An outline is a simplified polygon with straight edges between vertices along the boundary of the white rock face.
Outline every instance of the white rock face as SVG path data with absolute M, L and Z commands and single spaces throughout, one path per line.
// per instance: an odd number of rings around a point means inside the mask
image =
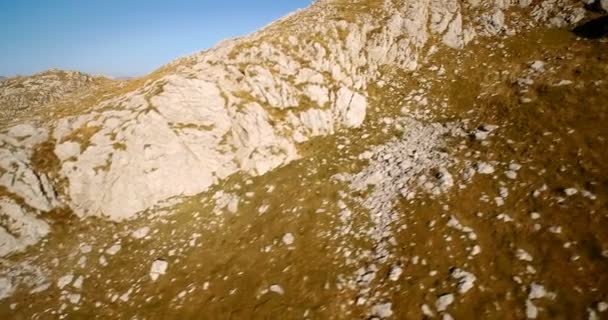
M 338 116 L 345 125 L 349 127 L 356 127 L 360 126 L 365 118 L 367 103 L 366 98 L 361 94 L 353 92 L 347 88 L 342 88 L 337 92 L 336 111 Z
M 56 145 L 54 152 L 60 160 L 64 161 L 72 157 L 76 157 L 77 156 L 81 153 L 79 144 L 75 142 L 71 142 L 69 141 L 64 143 Z
M 48 137 L 48 132 L 44 129 L 37 128 L 30 124 L 21 124 L 0 132 L 0 189 L 5 187 L 6 195 L 0 192 L 0 257 L 22 250 L 44 238 L 50 231 L 49 225 L 37 216 L 40 211 L 48 211 L 60 205 L 55 192 L 46 174 L 37 172 L 33 169 L 31 158 L 37 145 L 45 141 Z M 21 206 L 18 200 L 22 200 L 25 205 Z
M 28 246 L 35 244 L 49 233 L 50 229 L 49 225 L 44 221 L 40 219 L 34 214 L 21 207 L 19 204 L 8 198 L 0 198 L 0 216 L 2 220 L 0 223 L 0 258 L 14 252 L 23 250 Z
M 30 289 L 30 293 L 38 293 L 47 290 L 52 284 L 45 276 L 45 272 L 39 267 L 32 266 L 29 262 L 12 263 L 4 259 L 0 259 L 0 300 L 7 298 L 17 290 L 17 288 Z
M 48 137 L 47 131 L 43 129 L 38 129 L 31 125 L 22 124 L 11 128 L 6 131 L 0 131 L 0 186 L 4 187 L 15 196 L 22 199 L 26 204 L 34 209 L 44 211 L 48 211 L 59 204 L 54 191 L 46 175 L 35 172 L 31 163 L 31 159 L 33 152 L 33 148 L 37 145 L 45 141 Z

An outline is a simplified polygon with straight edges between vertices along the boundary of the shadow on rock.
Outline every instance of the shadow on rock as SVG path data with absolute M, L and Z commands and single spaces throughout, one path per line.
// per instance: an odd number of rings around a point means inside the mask
M 578 36 L 590 39 L 597 39 L 605 37 L 608 37 L 608 16 L 602 16 L 602 17 L 589 21 L 573 29 L 573 32 Z

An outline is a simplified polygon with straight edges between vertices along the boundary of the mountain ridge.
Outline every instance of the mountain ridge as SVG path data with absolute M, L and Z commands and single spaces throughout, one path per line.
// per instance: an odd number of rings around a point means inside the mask
M 87 316 L 153 318 L 161 314 L 185 318 L 206 315 L 240 317 L 283 315 L 287 318 L 413 318 L 536 317 L 540 315 L 595 316 L 602 311 L 604 257 L 608 257 L 605 234 L 605 163 L 603 157 L 605 129 L 605 43 L 578 39 L 565 28 L 588 15 L 575 1 L 360 1 L 326 0 L 282 19 L 256 33 L 174 61 L 147 76 L 129 81 L 114 81 L 20 115 L 0 132 L 0 211 L 0 256 L 0 300 L 0 315 Z
M 439 44 L 459 49 L 478 35 L 514 34 L 516 29 L 531 27 L 518 21 L 529 13 L 533 22 L 560 25 L 579 21 L 584 13 L 583 8 L 570 6 L 568 1 L 549 1 L 551 5 L 523 3 L 515 10 L 501 3 L 471 1 L 462 5 L 458 2 L 346 1 L 316 1 L 309 8 L 290 15 L 249 36 L 225 41 L 210 49 L 169 63 L 146 77 L 127 83 L 126 94 L 103 99 L 91 108 L 69 107 L 67 115 L 54 114 L 56 120 L 44 136 L 55 145 L 53 154 L 43 155 L 65 164 L 51 169 L 48 174 L 64 181 L 56 191 L 79 216 L 102 215 L 117 219 L 126 218 L 174 196 L 197 194 L 238 170 L 257 176 L 298 158 L 296 145 L 316 136 L 327 135 L 342 127 L 359 127 L 365 118 L 370 81 L 382 76 L 384 66 L 407 71 L 416 70 L 424 53 L 433 54 Z M 138 194 L 128 198 L 122 196 L 129 190 L 137 190 Z M 464 18 L 469 11 L 475 22 L 468 22 Z M 512 28 L 506 24 L 506 13 L 510 14 Z M 167 155 L 167 140 L 175 150 Z M 150 126 L 155 126 L 155 136 L 150 136 Z M 151 155 L 142 158 L 142 149 Z M 202 109 L 196 101 L 206 101 Z M 154 149 L 158 142 L 165 147 Z M 125 85 L 112 83 L 113 88 Z

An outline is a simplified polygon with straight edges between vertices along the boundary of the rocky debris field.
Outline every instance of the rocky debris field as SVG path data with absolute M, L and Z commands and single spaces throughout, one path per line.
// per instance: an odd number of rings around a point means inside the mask
M 93 107 L 94 112 L 59 119 L 50 127 L 25 124 L 4 128 L 0 140 L 0 319 L 79 319 L 83 318 L 182 319 L 198 318 L 331 319 L 608 319 L 608 205 L 606 149 L 608 105 L 608 41 L 578 38 L 568 27 L 586 15 L 567 1 L 521 2 L 506 21 L 500 10 L 472 24 L 476 37 L 449 19 L 434 26 L 437 39 L 426 39 L 406 50 L 411 59 L 388 71 L 379 62 L 342 78 L 340 71 L 319 74 L 300 68 L 311 55 L 303 44 L 297 54 L 285 55 L 265 45 L 249 47 L 241 39 L 184 60 L 145 80 L 146 86 Z M 366 32 L 348 24 L 355 9 L 369 12 L 396 5 L 375 1 L 347 3 L 325 0 L 252 36 L 263 39 L 323 8 L 349 30 L 344 41 L 350 46 L 370 40 L 354 40 Z M 282 68 L 278 74 L 263 76 L 271 68 L 264 62 L 238 80 L 232 79 L 241 64 L 260 53 Z M 326 59 L 316 59 L 312 71 L 328 67 L 333 59 L 355 67 L 359 58 L 341 56 L 339 47 L 328 44 Z M 271 107 L 311 100 L 324 107 L 278 111 Z M 438 9 L 433 1 L 436 17 L 458 17 L 472 7 Z M 393 17 L 394 28 L 380 36 L 395 40 L 394 30 L 412 27 L 411 20 Z M 233 65 L 219 65 L 215 62 L 235 48 L 243 49 Z M 537 26 L 526 26 L 519 10 L 529 10 Z M 374 40 L 362 51 L 368 55 L 382 46 Z M 293 89 L 291 71 L 307 80 Z M 394 59 L 398 52 L 383 48 L 384 59 Z M 400 12 L 410 18 L 422 14 L 411 9 Z M 424 53 L 413 53 L 427 43 L 433 47 Z M 311 93 L 304 99 L 292 89 Z

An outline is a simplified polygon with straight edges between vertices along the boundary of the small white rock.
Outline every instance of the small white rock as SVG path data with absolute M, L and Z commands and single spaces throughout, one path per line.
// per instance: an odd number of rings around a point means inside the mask
M 538 315 L 538 311 L 537 307 L 533 304 L 531 300 L 526 300 L 526 315 L 528 319 L 536 319 Z
M 517 178 L 517 173 L 515 171 L 509 170 L 505 172 L 506 177 L 513 180 Z
M 72 286 L 77 289 L 81 289 L 83 284 L 83 280 L 84 280 L 83 276 L 79 276 L 73 283 Z
M 371 310 L 371 314 L 380 318 L 387 318 L 392 316 L 393 314 L 392 307 L 392 303 L 388 302 L 389 303 L 383 303 L 374 305 Z
M 437 311 L 442 312 L 446 310 L 448 306 L 452 304 L 454 301 L 454 295 L 452 294 L 445 294 L 440 296 L 437 300 L 435 304 Z
M 68 275 L 63 276 L 57 280 L 57 287 L 60 289 L 62 289 L 73 281 L 74 276 L 70 274 Z
M 457 280 L 458 280 L 458 286 L 459 290 L 458 290 L 460 294 L 464 294 L 473 288 L 476 277 L 472 273 L 459 269 L 454 269 L 451 273 L 451 277 Z
M 269 289 L 270 291 L 276 293 L 280 295 L 284 295 L 285 292 L 281 286 L 277 284 L 274 284 L 269 287 Z
M 500 207 L 504 205 L 505 203 L 503 198 L 501 197 L 495 197 L 494 199 L 497 207 Z
M 392 281 L 397 281 L 400 277 L 403 272 L 403 269 L 399 266 L 396 265 L 392 267 L 390 272 L 389 275 L 389 279 Z
M 120 244 L 116 244 L 106 250 L 106 253 L 110 255 L 114 255 L 120 251 L 121 247 L 121 245 Z
M 82 245 L 80 248 L 81 253 L 86 254 L 90 253 L 92 251 L 92 247 L 89 245 Z
M 479 254 L 480 252 L 481 254 L 481 249 L 479 245 L 475 245 L 472 250 L 470 254 L 474 256 Z
M 290 233 L 285 233 L 282 238 L 282 242 L 286 245 L 288 245 L 288 246 L 293 244 L 295 240 L 294 235 Z
M 533 62 L 530 67 L 534 70 L 540 72 L 540 71 L 544 71 L 544 67 L 545 63 L 542 61 L 537 60 Z
M 425 304 L 421 306 L 421 310 L 423 314 L 424 315 L 428 317 L 433 318 L 435 316 L 431 309 L 428 305 Z
M 543 286 L 536 283 L 532 283 L 530 286 L 529 295 L 528 294 L 528 299 L 532 300 L 533 299 L 537 299 L 545 297 L 547 294 L 547 292 Z
M 156 281 L 160 276 L 165 274 L 168 267 L 168 262 L 167 262 L 163 260 L 157 260 L 152 263 L 149 275 L 153 281 Z
M 516 256 L 519 260 L 531 262 L 533 259 L 531 255 L 529 253 L 522 249 L 517 249 Z
M 586 318 L 589 320 L 599 320 L 599 319 L 596 312 L 593 309 L 587 308 L 588 317 Z
M 67 297 L 68 301 L 73 304 L 75 304 L 79 303 L 80 299 L 81 299 L 81 295 L 79 294 L 68 294 Z
M 136 239 L 141 239 L 145 237 L 146 237 L 150 230 L 150 228 L 146 226 L 147 227 L 143 227 L 136 230 L 132 233 L 132 237 Z
M 477 172 L 481 174 L 491 174 L 495 172 L 495 170 L 493 166 L 487 163 L 483 162 L 479 162 L 478 164 L 477 162 L 476 168 Z
M 516 163 L 512 163 L 510 164 L 509 165 L 509 170 L 516 171 L 520 170 L 521 169 L 521 165 L 520 165 Z
M 227 206 L 228 211 L 234 214 L 238 212 L 239 198 L 237 197 L 233 197 L 230 201 Z

